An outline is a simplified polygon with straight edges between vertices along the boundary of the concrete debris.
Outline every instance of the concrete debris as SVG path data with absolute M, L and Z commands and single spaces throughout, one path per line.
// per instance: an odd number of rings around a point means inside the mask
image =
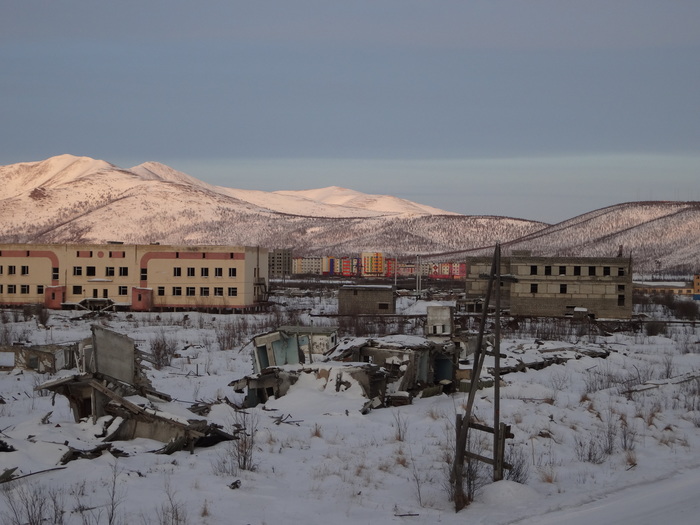
M 112 416 L 104 436 L 105 441 L 129 440 L 140 437 L 152 439 L 166 443 L 168 450 L 174 451 L 187 447 L 191 449 L 199 444 L 208 444 L 234 438 L 221 431 L 218 426 L 209 424 L 204 420 L 192 419 L 177 414 L 178 410 L 168 395 L 154 390 L 142 367 L 143 353 L 137 349 L 133 340 L 98 325 L 92 325 L 92 338 L 80 342 L 78 350 L 78 368 L 80 373 L 44 383 L 38 386 L 36 390 L 44 389 L 63 395 L 68 399 L 76 422 L 90 417 L 95 424 L 102 416 Z

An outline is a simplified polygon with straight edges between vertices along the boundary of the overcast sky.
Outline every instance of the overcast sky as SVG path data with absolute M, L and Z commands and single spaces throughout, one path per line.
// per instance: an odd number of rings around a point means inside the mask
M 127 168 L 152 159 L 211 183 L 234 188 L 266 190 L 307 189 L 336 185 L 367 193 L 389 194 L 458 213 L 502 215 L 554 222 L 609 205 L 636 200 L 700 200 L 700 1 L 626 0 L 444 0 L 124 1 L 4 1 L 0 21 L 0 165 L 39 160 L 65 153 L 102 159 Z

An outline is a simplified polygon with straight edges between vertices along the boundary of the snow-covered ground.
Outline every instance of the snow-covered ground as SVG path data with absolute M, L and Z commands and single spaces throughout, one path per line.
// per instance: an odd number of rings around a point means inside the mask
M 43 396 L 33 390 L 38 383 L 53 378 L 29 372 L 0 373 L 0 440 L 17 450 L 0 453 L 0 473 L 17 466 L 16 476 L 47 470 L 0 487 L 0 523 L 14 523 L 13 509 L 35 508 L 43 501 L 47 523 L 224 523 L 261 524 L 284 523 L 474 523 L 479 524 L 658 523 L 661 518 L 677 524 L 697 523 L 700 470 L 700 379 L 699 328 L 681 324 L 669 328 L 669 337 L 630 334 L 562 336 L 562 340 L 536 343 L 534 338 L 505 331 L 501 350 L 516 359 L 544 350 L 572 355 L 576 350 L 609 349 L 608 359 L 582 356 L 547 368 L 505 375 L 501 394 L 500 419 L 511 426 L 515 437 L 507 442 L 507 460 L 520 466 L 519 481 L 489 482 L 490 470 L 483 465 L 474 475 L 479 488 L 473 503 L 457 514 L 446 490 L 453 451 L 455 414 L 463 411 L 466 393 L 415 399 L 412 405 L 360 413 L 364 401 L 356 385 L 339 392 L 314 375 L 305 376 L 284 396 L 247 411 L 245 426 L 255 430 L 251 471 L 238 469 L 232 461 L 232 442 L 168 455 L 154 454 L 163 443 L 144 439 L 112 443 L 128 456 L 115 458 L 109 451 L 94 459 L 77 459 L 56 470 L 68 446 L 86 451 L 100 444 L 104 421 L 74 423 L 66 398 Z M 223 316 L 189 313 L 185 322 L 182 314 L 118 314 L 96 321 L 135 340 L 147 352 L 151 340 L 164 335 L 177 341 L 178 355 L 167 368 L 147 372 L 155 387 L 185 406 L 195 401 L 242 401 L 227 383 L 253 371 L 250 356 L 243 346 L 249 334 L 266 330 L 281 319 L 279 315 Z M 91 335 L 89 321 L 70 321 L 71 312 L 53 312 L 46 328 L 5 314 L 0 333 L 37 344 L 73 342 Z M 206 419 L 229 429 L 242 418 L 228 403 L 215 404 Z M 484 389 L 477 397 L 475 415 L 489 425 L 493 409 L 493 389 Z M 492 444 L 474 430 L 472 447 L 489 456 Z M 220 348 L 231 325 L 239 337 L 228 338 L 231 348 Z M 318 308 L 318 299 L 303 298 L 305 311 Z M 425 305 L 401 303 L 403 310 L 418 313 Z M 329 321 L 313 318 L 316 325 Z

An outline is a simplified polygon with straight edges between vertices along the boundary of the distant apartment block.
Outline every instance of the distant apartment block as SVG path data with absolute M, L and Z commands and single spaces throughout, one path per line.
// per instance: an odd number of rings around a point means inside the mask
M 292 274 L 292 253 L 291 249 L 274 249 L 269 251 L 269 278 L 282 278 Z
M 361 265 L 362 263 L 361 272 L 362 276 L 369 277 L 377 277 L 386 275 L 384 255 L 380 252 L 365 252 L 361 253 Z
M 322 259 L 322 274 L 326 276 L 359 276 L 361 265 L 361 259 L 357 257 L 344 257 L 324 256 Z
M 268 253 L 266 249 L 251 247 L 205 246 L 130 245 L 118 243 L 103 244 L 52 244 L 48 245 L 10 244 L 0 245 L 0 306 L 18 306 L 28 304 L 41 304 L 50 309 L 73 308 L 101 309 L 110 308 L 137 311 L 159 311 L 193 309 L 227 312 L 259 310 L 267 298 L 268 266 Z
M 624 319 L 632 317 L 632 264 L 630 258 L 540 257 L 521 254 L 501 259 L 501 274 L 511 277 L 500 286 L 502 306 L 510 309 L 511 314 L 517 316 L 583 316 Z M 468 297 L 484 297 L 488 281 L 482 277 L 491 273 L 492 258 L 472 258 L 467 261 L 467 274 L 466 287 Z
M 298 275 L 322 275 L 322 257 L 294 257 L 292 260 L 292 273 Z

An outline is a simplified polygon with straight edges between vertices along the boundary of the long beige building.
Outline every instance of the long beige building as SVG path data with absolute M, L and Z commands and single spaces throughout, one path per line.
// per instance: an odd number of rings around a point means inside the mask
M 107 244 L 0 244 L 0 306 L 18 306 L 28 304 L 41 304 L 52 309 L 83 307 L 94 309 L 109 307 L 137 311 L 197 310 L 234 311 L 252 311 L 260 309 L 267 298 L 268 268 L 268 250 L 255 247 L 137 245 L 111 243 Z
M 631 318 L 632 311 L 632 262 L 630 258 L 616 257 L 607 258 L 593 257 L 537 257 L 524 254 L 501 258 L 501 275 L 507 275 L 501 286 L 502 305 L 510 309 L 511 315 L 534 316 L 584 316 L 623 319 Z M 482 277 L 491 271 L 492 258 L 472 258 L 467 260 L 467 295 L 476 298 L 484 296 L 488 282 Z

